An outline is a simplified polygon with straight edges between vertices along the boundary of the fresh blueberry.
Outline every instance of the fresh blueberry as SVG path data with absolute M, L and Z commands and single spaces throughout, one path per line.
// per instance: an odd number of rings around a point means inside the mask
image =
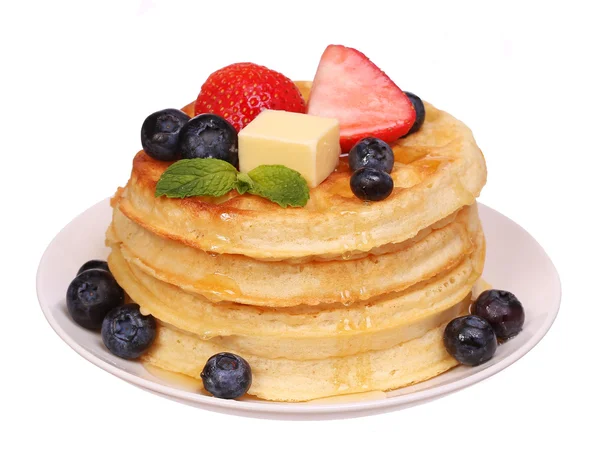
M 118 284 L 110 272 L 99 269 L 91 269 L 82 272 L 71 282 L 67 290 L 66 298 L 67 308 L 73 320 L 81 326 L 90 329 L 99 329 L 105 316 L 111 309 L 124 303 L 124 291 Z
M 238 167 L 238 136 L 236 131 L 233 126 L 223 118 L 214 114 L 201 114 L 191 119 L 182 129 L 180 136 L 180 149 L 182 158 L 186 159 L 201 158 L 214 158 L 226 161 Z
M 486 362 L 491 359 L 495 352 L 497 347 L 497 341 L 496 336 L 490 324 L 485 320 L 477 316 L 470 315 L 456 318 L 451 321 L 445 328 L 443 339 L 445 347 L 449 354 L 462 364 L 472 366 L 476 366 Z
M 384 171 L 372 168 L 360 168 L 353 173 L 350 180 L 350 187 L 355 196 L 366 201 L 379 201 L 388 197 L 393 190 L 394 186 L 392 177 Z
M 101 333 L 103 342 L 109 351 L 116 356 L 126 359 L 136 359 L 149 349 L 155 339 L 156 333 L 156 319 L 151 315 L 145 316 L 141 314 L 138 304 L 127 304 L 118 307 L 109 312 L 103 320 Z
M 246 360 L 235 354 L 223 352 L 215 355 L 209 358 L 201 374 L 205 389 L 217 398 L 230 399 L 235 399 L 245 394 L 250 388 L 252 381 L 252 376 L 251 369 Z
M 102 325 L 102 321 L 108 312 L 116 306 L 122 305 L 125 300 L 125 293 L 121 287 L 110 272 L 95 268 L 96 269 L 86 270 L 75 277 L 67 289 L 67 309 L 73 320 L 83 327 L 94 330 L 99 329 Z
M 182 111 L 175 109 L 166 109 L 154 113 L 147 117 L 142 126 L 141 131 L 141 140 L 143 148 L 147 154 L 155 159 L 163 161 L 174 161 L 179 159 L 179 138 L 181 129 L 190 118 L 189 116 Z
M 416 132 L 420 129 L 423 124 L 425 120 L 425 108 L 423 103 L 421 99 L 416 95 L 410 92 L 404 91 L 405 95 L 409 98 L 414 108 L 416 113 L 416 117 L 415 121 L 413 125 L 409 131 L 404 137 Z
M 515 295 L 508 291 L 492 289 L 482 292 L 472 306 L 472 314 L 476 315 L 488 321 L 499 339 L 507 339 L 516 335 L 522 330 L 524 322 L 525 316 L 524 310 L 522 305 Z
M 377 169 L 390 173 L 394 164 L 394 155 L 390 146 L 385 142 L 377 138 L 369 137 L 361 140 L 355 144 L 349 153 L 349 164 L 352 171 L 365 167 Z
M 102 260 L 92 260 L 85 262 L 78 271 L 77 274 L 78 275 L 85 271 L 92 269 L 100 269 L 106 271 L 110 271 L 107 262 Z

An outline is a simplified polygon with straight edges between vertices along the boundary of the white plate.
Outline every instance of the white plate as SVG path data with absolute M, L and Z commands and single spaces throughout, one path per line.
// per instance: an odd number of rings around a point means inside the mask
M 496 288 L 509 290 L 517 295 L 525 307 L 526 319 L 523 331 L 516 337 L 500 346 L 492 361 L 474 368 L 459 367 L 428 381 L 387 393 L 385 398 L 350 399 L 340 403 L 299 403 L 295 404 L 249 400 L 241 401 L 217 399 L 194 391 L 181 384 L 152 375 L 138 362 L 127 361 L 111 355 L 104 347 L 99 334 L 82 328 L 73 322 L 67 312 L 65 302 L 66 289 L 80 266 L 87 260 L 107 257 L 109 251 L 104 245 L 104 234 L 112 216 L 108 198 L 90 208 L 67 225 L 52 241 L 42 257 L 37 274 L 37 291 L 41 307 L 49 323 L 60 337 L 79 354 L 101 368 L 137 386 L 168 398 L 199 407 L 220 412 L 266 418 L 299 419 L 327 419 L 359 416 L 399 409 L 434 399 L 482 380 L 502 370 L 522 357 L 540 341 L 549 329 L 558 313 L 561 294 L 560 282 L 556 269 L 540 245 L 521 227 L 503 215 L 479 203 L 480 213 L 487 241 L 487 254 L 484 278 Z

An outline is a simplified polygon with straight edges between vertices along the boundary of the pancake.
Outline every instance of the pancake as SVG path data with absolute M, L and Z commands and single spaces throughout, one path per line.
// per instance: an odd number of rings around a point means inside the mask
M 448 321 L 468 312 L 474 287 L 483 272 L 485 243 L 475 200 L 486 181 L 486 163 L 469 129 L 450 115 L 426 103 L 426 119 L 420 131 L 394 143 L 395 164 L 392 171 L 395 187 L 390 197 L 380 202 L 364 202 L 352 195 L 347 157 L 342 157 L 338 168 L 319 186 L 310 190 L 310 200 L 304 208 L 282 208 L 266 199 L 233 191 L 220 198 L 202 197 L 174 199 L 154 197 L 156 182 L 169 163 L 156 161 L 141 151 L 134 158 L 131 179 L 112 199 L 113 218 L 105 239 L 111 251 L 107 262 L 115 278 L 145 314 L 151 314 L 158 320 L 157 340 L 141 360 L 148 365 L 198 378 L 207 359 L 218 352 L 233 352 L 245 358 L 252 368 L 253 380 L 249 393 L 262 399 L 278 401 L 304 401 L 336 395 L 398 388 L 431 378 L 458 364 L 445 350 L 441 336 Z M 310 91 L 310 83 L 296 83 L 306 98 Z M 192 104 L 183 109 L 191 114 Z
M 444 224 L 422 230 L 420 236 L 400 244 L 390 245 L 387 253 L 346 260 L 316 261 L 300 263 L 266 262 L 239 255 L 214 255 L 156 235 L 131 221 L 118 210 L 114 211 L 113 223 L 107 235 L 109 242 L 120 244 L 121 255 L 151 276 L 213 301 L 227 301 L 271 307 L 288 307 L 303 304 L 314 305 L 339 302 L 350 303 L 386 293 L 400 291 L 458 264 L 474 249 L 472 239 L 480 228 L 476 205 L 462 209 Z
M 361 351 L 387 348 L 420 336 L 427 331 L 458 316 L 464 307 L 455 305 L 468 296 L 481 274 L 485 252 L 483 236 L 479 231 L 476 250 L 457 267 L 430 280 L 418 284 L 402 293 L 390 294 L 349 306 L 341 304 L 316 307 L 304 306 L 289 308 L 265 308 L 224 302 L 214 303 L 154 278 L 126 261 L 115 247 L 109 257 L 109 266 L 117 280 L 141 307 L 144 314 L 150 314 L 174 328 L 202 339 L 218 341 L 230 351 L 267 357 L 283 357 L 294 360 L 333 357 L 353 354 Z
M 156 198 L 154 192 L 158 178 L 171 163 L 154 160 L 141 151 L 134 158 L 131 177 L 118 202 L 118 209 L 135 223 L 156 234 L 204 251 L 225 254 L 238 254 L 260 259 L 293 259 L 314 256 L 342 256 L 357 252 L 367 252 L 379 246 L 402 242 L 414 237 L 422 230 L 468 205 L 472 205 L 486 181 L 485 162 L 469 128 L 450 115 L 426 103 L 426 119 L 420 131 L 392 144 L 396 161 L 391 173 L 395 184 L 393 192 L 385 201 L 369 203 L 356 199 L 349 187 L 350 172 L 347 157 L 342 157 L 338 168 L 319 186 L 310 190 L 310 201 L 303 208 L 283 208 L 265 199 L 247 194 L 239 195 L 235 190 L 220 198 L 195 197 L 182 199 Z M 308 89 L 310 83 L 298 83 Z
M 386 391 L 409 385 L 429 379 L 457 365 L 456 361 L 446 352 L 442 340 L 444 324 L 429 331 L 422 336 L 388 349 L 364 352 L 346 357 L 292 361 L 282 358 L 268 358 L 246 355 L 246 359 L 252 367 L 253 381 L 248 393 L 266 400 L 295 402 L 339 395 L 377 390 Z M 159 324 L 157 338 L 151 350 L 142 357 L 144 362 L 165 370 L 181 373 L 197 379 L 207 359 L 225 348 L 212 340 L 206 341 L 181 331 Z

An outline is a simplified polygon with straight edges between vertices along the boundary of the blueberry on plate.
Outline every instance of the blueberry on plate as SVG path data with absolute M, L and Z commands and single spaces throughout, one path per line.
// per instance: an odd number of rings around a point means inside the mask
M 377 138 L 369 137 L 361 140 L 353 146 L 349 153 L 349 165 L 352 171 L 365 167 L 376 169 L 391 173 L 394 163 L 394 155 L 390 146 L 385 142 Z
M 488 321 L 499 339 L 507 339 L 516 335 L 522 330 L 525 317 L 523 306 L 516 296 L 510 292 L 502 290 L 493 289 L 482 292 L 472 306 L 472 314 L 476 315 Z
M 93 269 L 99 269 L 110 272 L 107 261 L 101 260 L 91 260 L 86 262 L 80 267 L 80 268 L 77 273 L 77 275 L 78 275 L 85 271 Z
M 164 109 L 148 116 L 143 123 L 141 130 L 141 137 L 142 147 L 148 155 L 155 159 L 163 161 L 174 161 L 179 159 L 179 137 L 181 129 L 190 118 L 187 114 L 182 111 L 175 109 Z
M 207 362 L 201 374 L 204 386 L 207 391 L 217 398 L 229 399 L 233 399 L 243 396 L 249 389 L 252 382 L 252 376 L 251 369 L 247 361 L 241 357 L 235 354 L 224 352 L 212 356 Z
M 420 98 L 416 95 L 410 92 L 405 91 L 404 93 L 409 99 L 414 108 L 416 113 L 416 117 L 415 121 L 413 125 L 409 131 L 404 137 L 416 132 L 421 128 L 424 122 L 425 118 L 425 109 L 424 104 Z
M 223 118 L 214 114 L 200 114 L 187 122 L 180 132 L 180 150 L 182 158 L 186 159 L 201 158 L 213 158 L 227 161 L 238 168 L 238 134 L 232 125 Z
M 472 366 L 477 366 L 490 360 L 493 356 L 497 348 L 497 341 L 496 336 L 490 324 L 484 319 L 478 316 L 471 315 L 455 318 L 445 328 L 443 339 L 444 344 L 449 354 L 462 364 Z
M 124 291 L 116 281 L 110 272 L 100 269 L 91 269 L 82 272 L 71 282 L 67 290 L 66 299 L 67 307 L 68 311 L 75 322 L 81 326 L 90 329 L 99 329 L 105 316 L 111 309 L 124 303 Z
M 149 349 L 153 342 L 156 336 L 156 319 L 151 315 L 145 316 L 141 314 L 138 304 L 127 304 L 115 308 L 107 314 L 103 321 L 101 333 L 104 344 L 111 353 L 121 358 L 128 359 L 136 359 Z
M 394 185 L 392 177 L 384 171 L 372 168 L 360 168 L 353 173 L 350 180 L 350 187 L 355 196 L 366 201 L 379 201 L 388 197 L 393 191 Z

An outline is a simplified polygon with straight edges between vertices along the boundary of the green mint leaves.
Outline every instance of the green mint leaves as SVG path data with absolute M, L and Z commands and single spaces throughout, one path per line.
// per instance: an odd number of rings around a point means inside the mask
M 283 207 L 301 207 L 307 204 L 309 197 L 309 190 L 305 179 L 296 171 L 281 165 L 262 165 L 247 173 L 239 173 L 235 167 L 226 161 L 210 158 L 204 159 L 186 159 L 180 160 L 171 165 L 161 176 L 157 184 L 155 193 L 156 197 L 165 196 L 171 198 L 182 198 L 194 196 L 208 196 L 219 197 L 235 189 L 241 194 L 248 193 L 260 196 L 276 203 Z
M 204 159 L 182 159 L 169 166 L 161 176 L 156 187 L 155 196 L 166 196 L 172 198 L 182 198 L 199 195 L 218 197 L 224 195 L 234 188 L 237 178 L 237 169 L 227 161 L 211 158 Z
M 281 165 L 262 165 L 248 172 L 248 176 L 252 182 L 248 191 L 249 193 L 266 198 L 276 203 L 285 208 L 287 206 L 305 206 L 309 198 L 309 190 L 305 179 L 296 171 Z
M 243 194 L 247 192 L 253 187 L 254 183 L 251 178 L 247 174 L 243 173 L 238 173 L 237 177 L 237 181 L 235 187 L 239 194 Z

